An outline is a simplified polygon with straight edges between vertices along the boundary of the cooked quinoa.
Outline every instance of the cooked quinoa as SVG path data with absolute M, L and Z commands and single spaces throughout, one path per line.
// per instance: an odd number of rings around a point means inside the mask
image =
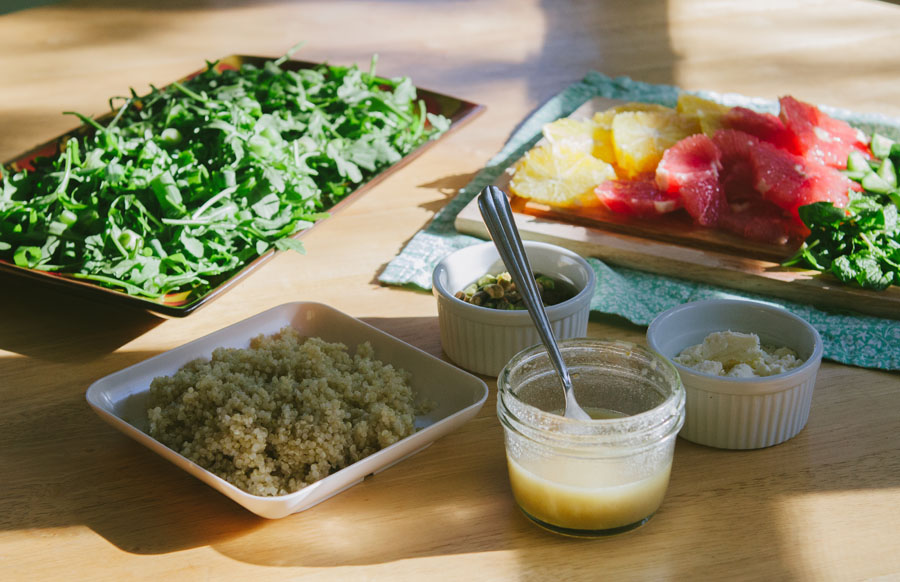
M 345 345 L 302 336 L 294 328 L 286 327 L 274 335 L 254 337 L 248 349 L 217 348 L 210 359 L 192 360 L 172 376 L 158 377 L 151 383 L 148 410 L 150 436 L 249 493 L 264 496 L 284 495 L 312 483 L 413 433 L 415 416 L 414 397 L 407 372 L 375 359 L 372 346 L 367 342 L 360 345 L 352 356 Z

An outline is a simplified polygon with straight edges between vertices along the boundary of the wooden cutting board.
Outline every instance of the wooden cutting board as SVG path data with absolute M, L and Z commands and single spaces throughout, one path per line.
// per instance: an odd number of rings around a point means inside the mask
M 515 199 L 513 203 L 514 218 L 523 239 L 553 243 L 588 257 L 595 257 L 607 263 L 789 300 L 829 309 L 900 319 L 900 287 L 894 286 L 880 292 L 865 290 L 842 284 L 834 277 L 809 270 L 780 267 L 780 263 L 795 252 L 797 245 L 787 246 L 757 244 L 726 233 L 695 226 L 686 215 L 679 213 L 653 220 L 639 220 L 598 209 L 578 214 Z M 474 199 L 456 216 L 455 225 L 459 232 L 485 238 L 490 238 Z M 619 102 L 606 99 L 594 99 L 574 113 L 573 117 L 588 117 Z M 494 183 L 506 192 L 510 176 L 507 171 Z

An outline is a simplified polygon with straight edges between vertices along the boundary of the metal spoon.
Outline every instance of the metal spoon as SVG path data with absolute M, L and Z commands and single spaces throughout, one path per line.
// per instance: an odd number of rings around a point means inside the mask
M 503 261 L 524 300 L 525 304 L 552 363 L 561 381 L 565 396 L 565 417 L 580 420 L 588 420 L 592 418 L 577 404 L 570 376 L 559 349 L 542 301 L 519 234 L 514 221 L 507 197 L 500 189 L 494 186 L 488 186 L 479 195 L 478 203 L 483 219 Z

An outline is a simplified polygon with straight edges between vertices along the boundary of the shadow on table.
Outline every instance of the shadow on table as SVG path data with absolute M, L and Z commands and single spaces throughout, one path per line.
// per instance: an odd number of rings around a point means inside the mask
M 395 318 L 361 317 L 362 321 L 371 325 L 436 357 L 446 359 L 442 354 L 440 339 L 440 329 L 437 317 L 401 317 Z
M 238 535 L 213 545 L 216 550 L 234 560 L 265 566 L 318 568 L 383 564 L 429 556 L 479 554 L 515 550 L 520 580 L 595 579 L 589 572 L 617 573 L 639 579 L 703 579 L 711 572 L 767 573 L 771 579 L 789 579 L 803 572 L 804 564 L 788 563 L 782 556 L 789 532 L 804 531 L 803 502 L 816 494 L 898 487 L 900 480 L 892 464 L 893 448 L 879 439 L 858 438 L 854 445 L 834 454 L 835 444 L 822 435 L 834 430 L 825 422 L 815 423 L 786 444 L 756 451 L 724 451 L 678 440 L 671 484 L 663 507 L 645 526 L 623 535 L 597 540 L 578 540 L 553 535 L 531 524 L 517 509 L 508 487 L 501 429 L 489 400 L 481 414 L 468 425 L 409 460 L 308 511 L 266 524 L 265 535 Z M 862 412 L 852 403 L 847 403 L 846 415 Z M 810 458 L 810 464 L 798 469 L 797 457 Z M 741 480 L 735 481 L 735 466 L 740 466 Z
M 447 205 L 448 201 L 452 200 L 459 194 L 459 190 L 469 184 L 476 177 L 474 173 L 445 176 L 429 182 L 417 185 L 419 188 L 435 190 L 444 197 L 431 202 L 420 204 L 419 207 L 428 211 L 432 214 L 436 213 Z M 409 241 L 404 241 L 404 245 L 408 242 Z
M 106 355 L 160 324 L 163 319 L 140 310 L 92 301 L 45 283 L 0 273 L 0 349 L 44 361 L 57 362 L 84 362 Z M 77 343 L 71 342 L 71 338 L 79 338 Z
M 490 398 L 479 415 L 460 429 L 444 437 L 413 457 L 373 477 L 332 499 L 301 513 L 266 524 L 266 535 L 238 537 L 215 545 L 216 550 L 233 559 L 255 564 L 313 568 L 368 565 L 426 556 L 510 549 L 517 545 L 514 538 L 490 535 L 498 527 L 517 527 L 519 515 L 508 493 L 502 434 L 494 416 L 493 403 Z M 470 454 L 475 450 L 480 452 L 476 458 Z
M 216 542 L 238 533 L 244 534 L 262 524 L 257 518 L 207 486 L 107 425 L 91 410 L 84 398 L 86 386 L 68 384 L 63 376 L 56 387 L 39 403 L 31 402 L 28 411 L 15 411 L 18 399 L 17 389 L 0 382 L 0 397 L 7 405 L 0 428 L 2 465 L 8 469 L 0 481 L 0 530 L 34 530 L 87 526 L 123 550 L 134 553 L 159 554 Z M 118 353 L 111 356 L 113 369 L 119 369 L 157 354 L 153 353 Z
M 66 379 L 67 365 L 48 364 L 43 371 L 59 380 L 45 391 L 47 398 L 36 402 L 30 398 L 28 411 L 16 409 L 18 398 L 28 385 L 0 383 L 0 401 L 6 403 L 0 423 L 0 443 L 4 444 L 0 458 L 4 467 L 16 467 L 0 480 L 0 530 L 36 530 L 85 525 L 123 551 L 138 554 L 164 554 L 202 546 L 226 544 L 233 538 L 243 538 L 261 527 L 279 527 L 274 522 L 260 518 L 108 425 L 91 410 L 84 397 L 87 386 Z M 364 321 L 439 357 L 441 352 L 436 318 L 364 318 Z M 151 352 L 115 352 L 104 361 L 104 369 L 119 370 L 158 354 Z M 309 512 L 287 518 L 294 528 Z M 332 500 L 323 505 L 337 508 L 339 515 L 345 515 L 340 503 Z M 392 473 L 394 467 L 372 479 L 377 483 Z M 415 480 L 415 474 L 401 473 Z

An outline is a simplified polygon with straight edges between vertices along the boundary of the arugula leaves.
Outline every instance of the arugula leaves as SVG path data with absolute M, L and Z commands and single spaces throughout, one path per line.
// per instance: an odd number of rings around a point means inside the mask
M 22 267 L 62 273 L 139 296 L 156 299 L 174 293 L 197 298 L 271 248 L 303 252 L 302 243 L 289 237 L 327 216 L 327 210 L 361 184 L 420 145 L 447 130 L 450 120 L 427 112 L 409 78 L 391 80 L 375 76 L 375 57 L 368 73 L 357 68 L 325 65 L 299 70 L 283 68 L 285 57 L 258 67 L 245 63 L 239 70 L 216 70 L 216 62 L 207 63 L 207 70 L 188 81 L 124 99 L 112 121 L 104 127 L 91 118 L 75 113 L 94 132 L 67 140 L 57 156 L 35 159 L 34 170 L 4 171 L 0 194 L 0 257 Z

